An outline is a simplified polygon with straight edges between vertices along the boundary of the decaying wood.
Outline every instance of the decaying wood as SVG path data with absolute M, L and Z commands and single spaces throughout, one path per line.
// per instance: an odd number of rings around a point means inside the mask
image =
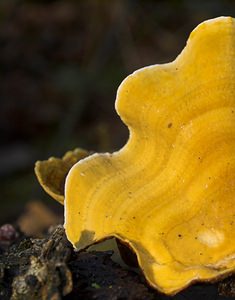
M 219 283 L 218 290 L 220 295 L 228 297 L 233 297 L 235 300 L 235 277 L 233 276 L 232 276 L 228 278 Z
M 9 248 L 1 257 L 2 264 L 1 273 L 3 274 L 2 279 L 2 283 L 8 281 L 8 286 L 6 285 L 2 293 L 2 297 L 6 297 L 3 299 L 9 299 L 9 294 L 11 293 L 11 300 L 30 299 L 56 299 L 61 299 L 61 296 L 68 294 L 72 289 L 72 278 L 71 273 L 66 263 L 71 255 L 71 248 L 65 236 L 62 226 L 58 226 L 55 230 L 49 237 L 42 239 L 29 239 L 27 238 Z
M 33 239 L 25 238 L 20 241 L 19 240 L 7 250 L 2 250 L 2 254 L 0 257 L 0 299 L 24 300 L 51 299 L 55 300 L 64 299 L 96 299 L 153 299 L 153 292 L 149 290 L 141 280 L 137 274 L 123 269 L 111 260 L 112 252 L 84 252 L 78 253 L 74 252 L 65 235 L 62 226 L 57 226 L 49 236 L 43 239 Z

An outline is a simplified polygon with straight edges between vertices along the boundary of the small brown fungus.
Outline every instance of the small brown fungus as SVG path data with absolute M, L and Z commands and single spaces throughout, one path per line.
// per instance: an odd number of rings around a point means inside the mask
M 47 160 L 43 161 L 37 161 L 35 167 L 35 172 L 39 182 L 46 192 L 53 198 L 62 204 L 64 203 L 64 191 L 65 179 L 69 171 L 73 165 L 90 154 L 91 153 L 79 148 L 72 151 L 68 151 L 63 157 L 62 159 L 58 158 L 52 157 Z

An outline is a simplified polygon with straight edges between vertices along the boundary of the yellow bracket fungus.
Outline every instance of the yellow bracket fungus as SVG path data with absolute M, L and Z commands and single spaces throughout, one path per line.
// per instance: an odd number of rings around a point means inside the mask
M 35 171 L 37 178 L 41 185 L 48 194 L 57 201 L 64 205 L 64 189 L 65 179 L 68 173 L 71 168 L 75 163 L 92 153 L 90 153 L 82 149 L 78 148 L 72 151 L 69 151 L 64 155 L 62 159 L 52 157 L 47 160 L 43 161 L 37 161 L 35 165 Z
M 183 289 L 194 281 L 211 281 L 225 276 L 235 271 L 235 241 L 234 237 L 235 227 L 235 20 L 229 17 L 221 17 L 201 23 L 191 34 L 184 50 L 172 63 L 151 66 L 138 70 L 124 80 L 117 92 L 116 110 L 129 129 L 130 135 L 128 142 L 120 151 L 110 154 L 95 154 L 78 162 L 70 170 L 65 182 L 65 229 L 68 238 L 77 249 L 83 249 L 96 242 L 111 237 L 116 237 L 131 247 L 137 255 L 138 262 L 147 280 L 153 287 L 166 294 L 174 294 Z

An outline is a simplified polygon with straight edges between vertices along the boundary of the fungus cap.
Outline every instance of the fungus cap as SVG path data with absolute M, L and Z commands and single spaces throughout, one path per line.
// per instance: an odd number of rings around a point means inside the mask
M 60 203 L 64 205 L 64 189 L 65 179 L 68 173 L 71 168 L 75 163 L 89 155 L 90 153 L 82 149 L 78 148 L 74 150 L 66 152 L 66 154 L 61 158 L 52 157 L 47 160 L 41 161 L 37 161 L 35 165 L 35 173 L 39 182 L 45 191 L 54 199 Z
M 129 140 L 121 150 L 114 153 L 95 154 L 80 161 L 72 167 L 66 179 L 65 190 L 65 229 L 68 238 L 77 249 L 81 250 L 98 241 L 113 236 L 128 244 L 136 253 L 139 265 L 151 286 L 166 294 L 174 294 L 183 289 L 194 281 L 212 281 L 235 271 L 235 97 L 235 21 L 229 17 L 221 17 L 201 23 L 191 34 L 184 50 L 172 63 L 151 66 L 138 70 L 124 80 L 118 90 L 116 104 L 117 111 L 124 123 L 128 126 L 130 133 Z

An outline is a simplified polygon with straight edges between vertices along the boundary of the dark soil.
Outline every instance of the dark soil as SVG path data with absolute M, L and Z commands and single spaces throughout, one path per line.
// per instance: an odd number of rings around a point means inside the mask
M 75 252 L 70 244 L 67 240 L 62 226 L 51 227 L 45 237 L 39 239 L 26 237 L 10 225 L 0 227 L 0 299 L 3 300 L 11 299 L 16 300 L 37 300 L 82 299 L 87 300 L 91 299 L 102 300 L 135 299 L 145 300 L 157 299 L 166 300 L 173 299 L 182 300 L 189 299 L 212 300 L 235 299 L 235 278 L 231 277 L 217 284 L 205 284 L 195 285 L 189 288 L 173 297 L 167 297 L 150 288 L 146 283 L 143 276 L 136 272 L 125 269 L 120 266 L 111 260 L 112 251 L 98 252 L 94 251 L 90 252 Z

